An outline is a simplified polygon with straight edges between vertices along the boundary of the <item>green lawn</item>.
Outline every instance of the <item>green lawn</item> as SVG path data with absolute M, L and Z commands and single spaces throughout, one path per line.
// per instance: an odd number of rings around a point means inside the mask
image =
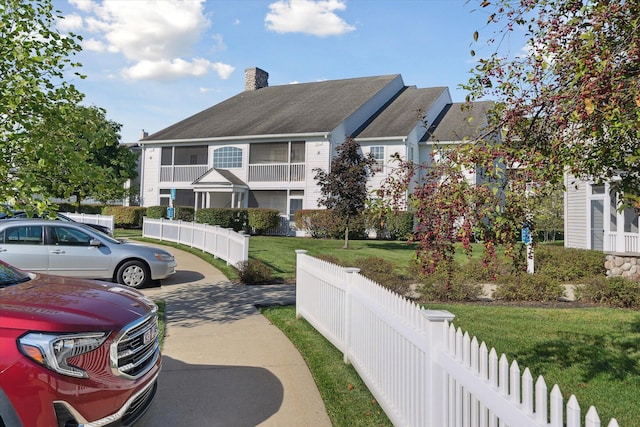
M 455 314 L 454 324 L 508 356 L 510 361 L 516 358 L 522 370 L 528 366 L 534 376 L 543 375 L 550 390 L 557 382 L 567 401 L 571 393 L 575 394 L 581 406 L 583 418 L 590 405 L 596 406 L 603 425 L 608 424 L 610 418 L 615 417 L 621 426 L 640 426 L 640 311 L 605 308 L 561 309 L 516 307 L 511 306 L 462 304 L 438 305 L 427 308 L 446 309 Z M 264 314 L 287 335 L 305 358 L 314 377 L 335 426 L 368 425 L 390 425 L 352 368 L 343 364 L 342 355 L 302 319 L 295 319 L 295 307 L 265 309 Z M 343 242 L 338 240 L 253 236 L 250 245 L 250 257 L 263 261 L 273 269 L 275 278 L 295 279 L 295 249 L 306 249 L 310 255 L 330 254 L 350 263 L 361 257 L 380 256 L 406 266 L 415 254 L 414 248 L 402 242 L 370 241 L 351 241 L 351 249 L 342 249 Z M 220 261 L 206 258 L 217 266 Z M 200 250 L 193 253 L 206 257 Z
M 489 348 L 495 347 L 498 354 L 506 354 L 510 361 L 517 360 L 522 372 L 528 366 L 535 380 L 541 374 L 550 390 L 555 383 L 560 386 L 566 402 L 571 394 L 576 395 L 584 416 L 591 405 L 597 408 L 603 426 L 607 425 L 611 417 L 615 417 L 621 426 L 640 426 L 640 323 L 640 311 L 606 308 L 555 309 L 456 304 L 452 305 L 429 305 L 428 308 L 450 310 L 455 316 L 454 325 L 485 342 Z

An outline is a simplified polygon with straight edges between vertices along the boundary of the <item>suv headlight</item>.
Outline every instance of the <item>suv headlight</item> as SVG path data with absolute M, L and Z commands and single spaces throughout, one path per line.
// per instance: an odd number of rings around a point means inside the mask
M 83 370 L 68 363 L 68 359 L 94 350 L 100 347 L 104 342 L 110 332 L 83 333 L 71 334 L 49 334 L 32 332 L 25 335 L 18 339 L 19 348 L 21 352 L 35 362 L 61 374 L 79 378 L 87 378 L 88 374 Z

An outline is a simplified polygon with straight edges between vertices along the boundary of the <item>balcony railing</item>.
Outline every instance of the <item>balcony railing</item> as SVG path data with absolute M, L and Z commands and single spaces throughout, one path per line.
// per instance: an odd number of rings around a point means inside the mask
M 180 165 L 178 166 L 161 166 L 160 181 L 163 182 L 193 182 L 208 170 L 207 165 Z
M 261 164 L 249 165 L 249 182 L 301 182 L 305 180 L 305 163 L 287 163 L 285 164 Z M 193 182 L 208 170 L 207 165 L 180 165 L 178 166 L 161 166 L 160 177 L 160 182 Z
M 305 164 L 301 163 L 287 164 L 257 164 L 249 165 L 249 182 L 300 182 L 305 180 Z

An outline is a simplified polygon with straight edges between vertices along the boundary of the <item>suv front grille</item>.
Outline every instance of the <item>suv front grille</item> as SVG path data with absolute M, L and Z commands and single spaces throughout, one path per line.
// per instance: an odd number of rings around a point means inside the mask
M 130 324 L 118 334 L 111 346 L 111 358 L 112 370 L 115 375 L 128 377 L 134 379 L 144 375 L 154 364 L 159 356 L 158 323 L 157 314 L 155 311 L 136 322 Z

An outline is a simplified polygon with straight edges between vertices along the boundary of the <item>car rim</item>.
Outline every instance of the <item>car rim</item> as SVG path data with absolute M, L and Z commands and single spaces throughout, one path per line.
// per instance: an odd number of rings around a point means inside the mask
M 141 267 L 137 266 L 130 266 L 124 270 L 122 277 L 125 284 L 129 286 L 135 286 L 140 285 L 144 281 L 145 275 L 144 271 Z

